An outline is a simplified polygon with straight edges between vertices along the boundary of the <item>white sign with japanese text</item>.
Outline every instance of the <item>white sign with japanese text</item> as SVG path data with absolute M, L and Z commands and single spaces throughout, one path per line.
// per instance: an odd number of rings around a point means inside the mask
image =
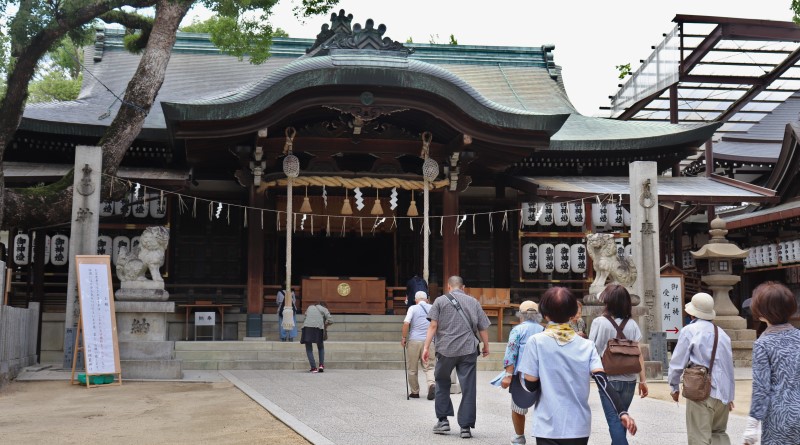
M 677 340 L 680 329 L 683 327 L 683 280 L 681 276 L 660 276 L 660 299 L 662 319 L 662 328 L 667 335 L 667 340 Z
M 117 343 L 115 313 L 113 303 L 113 294 L 111 290 L 109 256 L 103 256 L 105 264 L 99 263 L 78 262 L 80 314 L 81 318 L 86 371 L 87 375 L 96 374 L 108 374 L 120 372 Z

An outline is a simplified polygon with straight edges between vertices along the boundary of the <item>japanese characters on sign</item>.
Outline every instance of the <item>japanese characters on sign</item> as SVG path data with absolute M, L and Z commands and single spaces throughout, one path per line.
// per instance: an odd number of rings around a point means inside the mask
M 682 311 L 683 307 L 683 282 L 681 276 L 661 276 L 659 281 L 660 283 L 660 304 L 662 323 L 662 329 L 666 332 L 668 340 L 677 340 L 680 329 L 683 327 L 683 315 Z
M 116 368 L 115 351 L 112 316 L 114 316 L 110 303 L 112 295 L 108 278 L 108 266 L 104 264 L 88 264 L 84 263 L 78 265 L 80 280 L 79 286 L 80 294 L 80 304 L 87 374 L 105 374 L 118 372 Z

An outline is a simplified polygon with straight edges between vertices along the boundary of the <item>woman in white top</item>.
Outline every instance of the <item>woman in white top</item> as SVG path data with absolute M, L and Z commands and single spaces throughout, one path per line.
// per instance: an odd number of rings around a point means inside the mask
M 625 323 L 622 332 L 626 339 L 641 342 L 642 336 L 639 326 L 631 317 L 632 305 L 630 295 L 623 285 L 615 284 L 609 284 L 601 294 L 601 299 L 605 304 L 605 310 L 602 316 L 595 318 L 591 325 L 589 336 L 589 340 L 593 342 L 600 356 L 602 357 L 610 339 L 616 338 L 617 332 L 616 328 L 608 318 L 613 318 L 618 327 Z M 627 411 L 632 401 L 636 387 L 637 374 L 608 375 L 609 385 L 615 389 L 620 397 L 623 410 Z M 601 392 L 600 397 L 608 425 L 613 445 L 627 445 L 626 431 L 609 399 Z M 638 388 L 640 397 L 644 398 L 649 394 L 645 376 L 643 358 L 640 354 L 641 370 L 638 374 L 640 384 Z
M 613 402 L 621 422 L 631 434 L 636 434 L 635 420 L 623 410 L 617 393 L 608 383 L 600 358 L 592 342 L 578 336 L 568 323 L 570 318 L 577 312 L 577 300 L 568 289 L 561 287 L 552 287 L 545 292 L 539 301 L 539 311 L 548 322 L 545 331 L 531 336 L 524 349 L 517 371 L 522 374 L 525 389 L 541 392 L 534 411 L 533 432 L 537 445 L 587 445 L 591 431 L 591 414 L 588 402 L 589 386 L 581 383 L 590 374 L 597 384 L 599 390 Z

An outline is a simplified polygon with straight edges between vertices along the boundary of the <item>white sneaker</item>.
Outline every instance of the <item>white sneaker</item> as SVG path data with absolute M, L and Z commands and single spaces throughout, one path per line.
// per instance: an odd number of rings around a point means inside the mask
M 512 438 L 511 443 L 511 445 L 525 445 L 526 443 L 526 439 L 524 435 L 516 435 Z

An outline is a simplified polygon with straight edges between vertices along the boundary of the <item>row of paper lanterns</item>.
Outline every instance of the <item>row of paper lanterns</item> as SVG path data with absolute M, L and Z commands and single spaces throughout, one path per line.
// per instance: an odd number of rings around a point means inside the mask
M 62 266 L 67 264 L 69 259 L 69 239 L 68 235 L 58 234 L 57 235 L 45 237 L 44 262 L 46 265 L 51 263 L 56 266 Z M 98 236 L 97 255 L 111 255 L 112 262 L 116 265 L 118 256 L 120 251 L 123 247 L 130 251 L 131 249 L 139 244 L 139 235 L 132 238 L 124 236 L 111 237 L 106 235 Z M 33 249 L 31 248 L 30 235 L 23 233 L 15 235 L 13 256 L 15 265 L 27 265 L 33 262 Z
M 135 198 L 132 194 L 130 200 L 108 201 L 102 201 L 100 204 L 100 217 L 107 217 L 117 215 L 122 215 L 127 217 L 132 215 L 138 218 L 144 218 L 148 217 L 157 218 L 162 218 L 166 216 L 166 200 L 162 199 L 158 194 L 147 194 L 147 198 Z
M 779 264 L 788 264 L 800 262 L 800 239 L 796 240 L 790 240 L 750 247 L 748 256 L 744 260 L 745 268 L 753 268 L 775 266 Z
M 540 244 L 528 243 L 522 246 L 521 260 L 522 268 L 525 273 L 535 273 L 539 272 L 544 273 L 567 273 L 571 272 L 578 273 L 585 273 L 587 266 L 588 256 L 585 245 L 580 243 L 571 245 L 564 243 L 553 244 L 547 243 Z
M 526 202 L 522 204 L 522 218 L 523 226 L 533 226 L 537 225 L 546 227 L 551 226 L 564 227 L 569 226 L 582 227 L 585 222 L 585 207 L 583 201 L 579 202 Z M 617 228 L 631 225 L 631 215 L 621 204 L 609 203 L 602 204 L 592 203 L 592 225 L 594 229 Z

